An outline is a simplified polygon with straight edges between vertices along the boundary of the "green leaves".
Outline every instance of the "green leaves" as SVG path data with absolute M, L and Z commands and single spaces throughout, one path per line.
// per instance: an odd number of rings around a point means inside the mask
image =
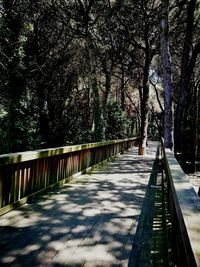
M 105 130 L 106 135 L 106 139 L 112 139 L 123 138 L 127 137 L 126 132 L 126 128 L 127 130 L 129 123 L 130 125 L 130 121 L 126 113 L 127 112 L 122 111 L 121 107 L 120 106 L 116 101 L 112 100 L 111 100 L 108 105 L 107 108 L 107 113 L 106 132 Z

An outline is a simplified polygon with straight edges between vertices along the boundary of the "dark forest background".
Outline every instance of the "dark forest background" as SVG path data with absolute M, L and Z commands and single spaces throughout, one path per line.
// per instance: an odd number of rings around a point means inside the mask
M 174 147 L 176 155 L 180 158 L 183 164 L 194 171 L 199 157 L 199 97 L 200 75 L 200 12 L 199 1 L 195 0 L 158 1 L 152 0 L 121 1 L 101 0 L 1 0 L 0 5 L 0 154 L 6 153 L 67 145 L 136 136 L 141 136 L 146 143 L 147 131 L 149 138 L 156 140 L 163 135 L 165 124 L 167 81 L 165 77 L 168 68 L 163 62 L 163 52 L 162 34 L 168 41 L 168 48 L 173 77 L 173 101 L 171 109 L 174 120 Z M 163 17 L 168 20 L 167 31 L 164 32 L 162 23 Z M 162 11 L 166 5 L 166 12 Z

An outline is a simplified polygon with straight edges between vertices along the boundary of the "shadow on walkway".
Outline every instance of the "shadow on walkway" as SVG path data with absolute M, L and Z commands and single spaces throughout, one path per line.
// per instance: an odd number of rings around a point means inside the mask
M 165 229 L 163 207 L 164 207 L 159 160 L 154 161 L 157 145 L 153 144 L 147 157 L 136 156 L 132 151 L 128 152 L 106 165 L 96 169 L 90 174 L 84 175 L 56 190 L 50 192 L 34 201 L 8 213 L 0 218 L 0 266 L 20 267 L 25 266 L 82 266 L 86 267 L 109 266 L 127 266 L 129 260 L 129 266 L 163 266 L 166 249 L 165 248 Z M 153 265 L 157 263 L 161 265 Z
M 169 266 L 169 258 L 168 260 L 170 249 L 168 239 L 169 233 L 171 229 L 170 218 L 166 201 L 166 192 L 165 192 L 162 174 L 162 167 L 161 162 L 159 159 L 159 149 L 158 147 L 156 158 L 154 162 L 152 170 L 146 192 L 138 224 L 137 230 L 133 239 L 133 243 L 132 250 L 129 261 L 128 267 L 164 267 Z

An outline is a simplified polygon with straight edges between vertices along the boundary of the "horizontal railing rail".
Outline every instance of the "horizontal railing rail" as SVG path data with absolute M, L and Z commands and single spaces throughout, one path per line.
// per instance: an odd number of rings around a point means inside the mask
M 165 178 L 167 186 L 168 202 L 171 218 L 172 225 L 171 238 L 172 249 L 174 254 L 174 259 L 176 266 L 184 267 L 193 267 L 200 266 L 200 200 L 198 196 L 189 181 L 187 175 L 183 171 L 173 154 L 171 150 L 164 148 L 163 139 L 162 142 L 162 151 L 164 166 Z
M 103 162 L 130 148 L 138 143 L 138 138 L 130 138 L 132 139 L 113 140 L 109 141 L 77 145 L 63 147 L 18 153 L 5 154 L 0 156 L 0 215 L 1 215 L 18 206 L 25 203 L 38 194 L 44 191 L 64 183 L 68 181 L 72 178 L 85 172 L 93 166 Z

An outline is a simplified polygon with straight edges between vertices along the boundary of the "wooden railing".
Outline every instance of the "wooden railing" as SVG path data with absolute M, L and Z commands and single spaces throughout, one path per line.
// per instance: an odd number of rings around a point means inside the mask
M 49 149 L 27 152 L 0 155 L 0 215 L 1 215 L 18 206 L 27 202 L 27 201 L 43 191 L 59 185 L 65 183 L 73 177 L 85 172 L 91 167 L 103 162 L 132 147 L 137 143 L 138 138 L 133 138 L 131 139 L 117 140 L 79 145 L 69 146 Z
M 179 164 L 175 158 L 171 150 L 164 148 L 162 143 L 162 153 L 163 157 L 165 178 L 167 185 L 168 203 L 171 216 L 172 227 L 171 238 L 171 242 L 172 248 L 174 255 L 174 259 L 176 266 L 184 267 L 193 267 L 200 266 L 200 200 L 198 196 L 191 185 L 186 175 L 181 168 Z

